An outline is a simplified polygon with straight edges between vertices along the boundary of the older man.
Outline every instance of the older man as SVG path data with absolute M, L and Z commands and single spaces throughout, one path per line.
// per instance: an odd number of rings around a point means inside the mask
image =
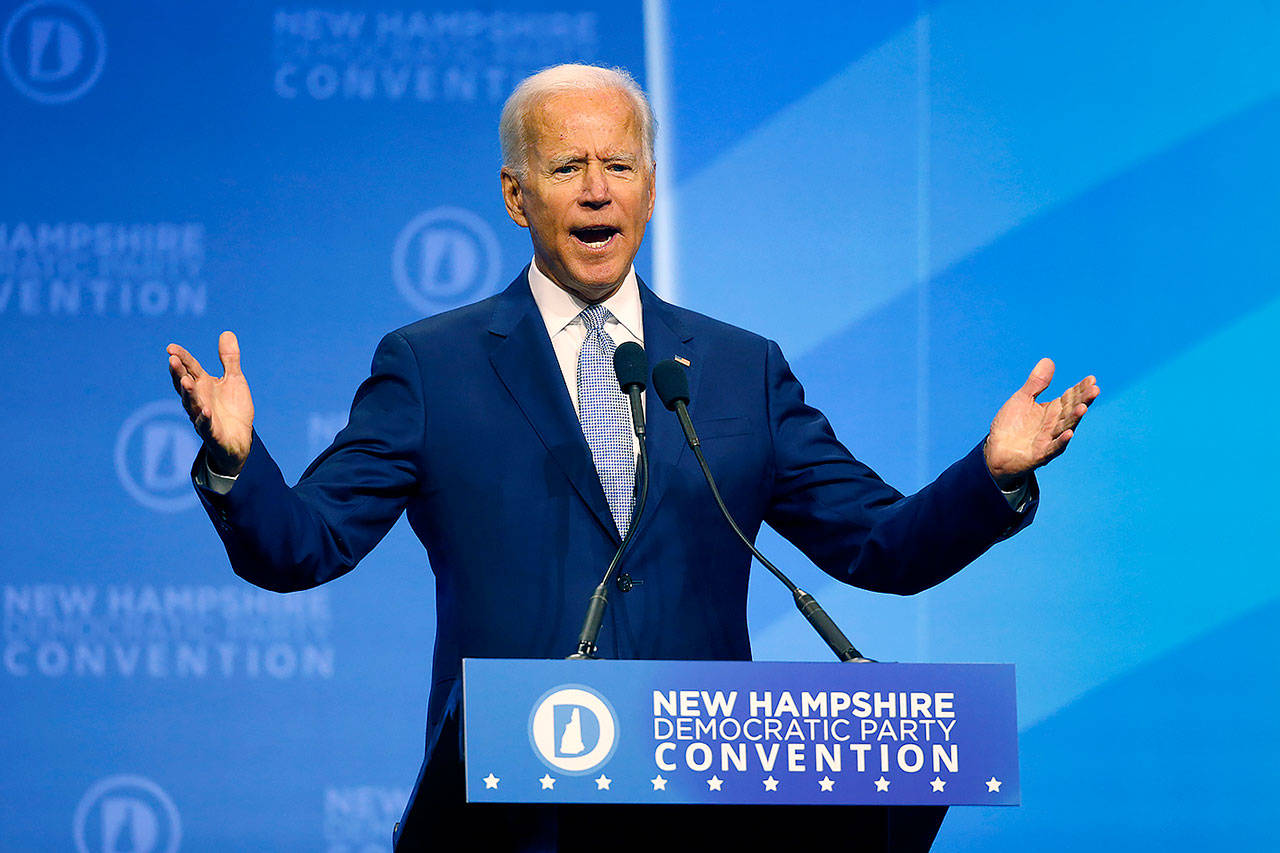
M 539 849 L 692 844 L 693 838 L 759 844 L 796 818 L 784 810 L 709 810 L 675 836 L 654 815 L 613 808 L 463 807 L 457 746 L 458 680 L 462 657 L 561 657 L 572 650 L 583 603 L 628 526 L 639 525 L 625 571 L 641 583 L 615 596 L 599 641 L 605 657 L 660 659 L 749 659 L 745 600 L 749 557 L 719 516 L 673 419 L 649 406 L 652 483 L 644 517 L 633 518 L 634 458 L 622 396 L 603 368 L 614 346 L 630 339 L 644 344 L 653 361 L 678 356 L 689 365 L 695 422 L 730 509 L 749 536 L 767 521 L 835 577 L 864 588 L 910 594 L 938 583 L 1030 520 L 1037 498 L 1032 470 L 1061 453 L 1098 390 L 1091 376 L 1048 404 L 1035 402 L 1053 375 L 1046 359 L 998 412 L 984 441 L 917 494 L 904 498 L 851 456 L 803 394 L 776 345 L 766 339 L 662 302 L 638 280 L 632 265 L 654 206 L 653 119 L 645 96 L 624 72 L 585 66 L 559 66 L 523 81 L 502 110 L 502 191 L 509 216 L 531 232 L 534 260 L 501 295 L 388 333 L 376 350 L 370 377 L 357 392 L 348 425 L 290 490 L 253 429 L 253 406 L 234 334 L 225 331 L 218 342 L 225 375 L 214 379 L 185 349 L 170 344 L 169 365 L 175 387 L 205 444 L 192 475 L 238 575 L 279 592 L 309 588 L 345 573 L 375 545 L 404 510 L 429 554 L 437 585 L 437 631 L 428 714 L 427 757 L 397 840 L 397 849 L 415 849 L 462 829 L 475 849 Z M 937 812 L 836 809 L 803 816 L 853 849 L 927 848 L 937 827 Z

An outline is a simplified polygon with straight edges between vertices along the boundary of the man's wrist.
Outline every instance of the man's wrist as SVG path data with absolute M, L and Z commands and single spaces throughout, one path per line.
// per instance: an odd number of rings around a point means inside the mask
M 1027 483 L 1030 471 L 1023 471 L 1012 473 L 998 470 L 992 463 L 990 443 L 992 438 L 988 435 L 983 444 L 983 458 L 989 473 L 999 488 L 1007 494 L 1021 490 Z
M 1024 489 L 1028 481 L 1029 477 L 1025 471 L 1017 474 L 997 475 L 992 475 L 994 480 L 999 488 L 1007 494 Z
M 206 446 L 205 463 L 210 473 L 218 477 L 235 479 L 243 469 L 246 460 L 213 451 Z

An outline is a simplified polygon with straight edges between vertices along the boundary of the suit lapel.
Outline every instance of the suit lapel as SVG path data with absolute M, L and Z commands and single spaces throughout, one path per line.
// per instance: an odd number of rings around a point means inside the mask
M 549 452 L 603 528 L 616 542 L 617 532 L 587 444 L 567 390 L 544 323 L 533 299 L 523 273 L 497 299 L 489 330 L 498 340 L 489 355 L 493 368 Z
M 664 495 L 672 473 L 686 447 L 684 436 L 674 413 L 667 411 L 656 393 L 650 388 L 646 394 L 645 416 L 647 433 L 647 447 L 650 458 L 650 490 L 645 511 L 637 528 L 637 533 L 655 516 L 654 512 Z M 680 356 L 689 360 L 688 370 L 692 397 L 696 401 L 701 364 L 692 336 L 671 305 L 662 301 L 641 282 L 640 290 L 643 313 L 645 348 L 650 367 L 662 361 Z

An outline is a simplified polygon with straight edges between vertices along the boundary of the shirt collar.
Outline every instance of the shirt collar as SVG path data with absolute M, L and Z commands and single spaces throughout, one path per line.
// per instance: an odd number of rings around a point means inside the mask
M 535 260 L 530 263 L 528 270 L 528 281 L 535 303 L 539 310 L 549 335 L 553 337 L 578 318 L 579 313 L 590 304 L 560 287 L 539 269 Z M 631 266 L 618 290 L 602 303 L 619 323 L 637 340 L 643 342 L 641 305 L 636 272 Z

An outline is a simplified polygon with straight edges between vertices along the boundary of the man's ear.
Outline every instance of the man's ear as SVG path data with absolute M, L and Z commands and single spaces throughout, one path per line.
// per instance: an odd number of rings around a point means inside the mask
M 646 218 L 646 222 L 650 221 L 654 212 L 656 199 L 656 162 L 650 170 L 650 196 L 648 204 L 648 208 Z
M 500 176 L 503 198 L 507 213 L 514 222 L 522 227 L 528 227 L 528 221 L 523 208 L 523 196 L 518 178 L 508 169 L 504 167 L 500 172 Z

